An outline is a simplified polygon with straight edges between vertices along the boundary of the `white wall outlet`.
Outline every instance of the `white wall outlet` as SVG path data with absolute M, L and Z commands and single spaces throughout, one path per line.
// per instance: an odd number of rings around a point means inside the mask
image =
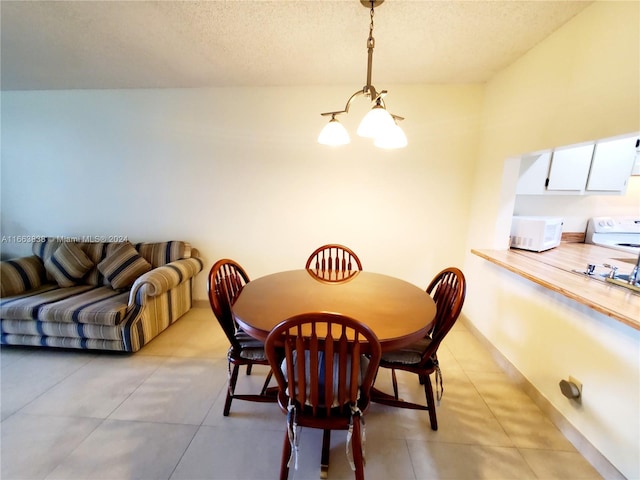
M 575 384 L 578 388 L 580 394 L 579 398 L 582 398 L 583 387 L 582 382 L 571 376 L 569 376 L 568 379 L 569 382 Z

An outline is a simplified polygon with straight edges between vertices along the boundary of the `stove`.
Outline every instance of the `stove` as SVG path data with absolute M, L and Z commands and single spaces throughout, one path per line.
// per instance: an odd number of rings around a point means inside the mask
M 640 217 L 606 217 L 593 217 L 588 221 L 585 239 L 585 243 L 595 244 L 604 247 L 639 255 L 640 253 Z

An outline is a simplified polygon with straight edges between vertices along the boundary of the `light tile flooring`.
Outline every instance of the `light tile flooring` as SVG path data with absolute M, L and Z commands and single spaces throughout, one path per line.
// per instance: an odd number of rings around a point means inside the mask
M 226 340 L 209 309 L 195 308 L 141 351 L 132 355 L 6 347 L 1 349 L 1 479 L 6 480 L 47 479 L 198 479 L 277 479 L 286 419 L 276 405 L 234 401 L 229 418 L 222 415 L 227 375 Z M 445 393 L 438 410 L 439 431 L 430 431 L 427 412 L 397 409 L 373 403 L 366 417 L 366 477 L 370 479 L 593 479 L 601 477 L 522 391 L 513 386 L 474 337 L 459 322 L 445 340 L 439 354 L 443 369 Z M 318 479 L 321 431 L 305 429 L 301 434 L 299 469 L 291 470 L 290 479 Z M 353 479 L 345 454 L 345 432 L 333 432 L 329 479 Z M 423 392 L 414 375 L 400 375 L 402 397 L 423 402 Z M 255 369 L 252 376 L 241 375 L 237 391 L 258 390 L 265 370 Z M 390 392 L 389 372 L 381 370 L 377 385 Z

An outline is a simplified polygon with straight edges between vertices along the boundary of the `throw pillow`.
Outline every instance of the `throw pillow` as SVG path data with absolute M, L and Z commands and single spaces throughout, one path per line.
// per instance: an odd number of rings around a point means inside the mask
M 87 272 L 93 267 L 93 263 L 77 244 L 69 242 L 65 242 L 56 249 L 55 251 L 44 263 L 46 271 L 53 277 L 60 287 L 70 287 L 78 283 Z
M 141 256 L 131 244 L 127 242 L 117 248 L 98 264 L 98 269 L 109 282 L 113 289 L 121 289 L 130 287 L 139 276 L 151 270 L 152 266 Z

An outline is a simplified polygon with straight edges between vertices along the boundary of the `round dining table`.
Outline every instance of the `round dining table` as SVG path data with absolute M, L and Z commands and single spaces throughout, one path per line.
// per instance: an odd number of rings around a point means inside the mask
M 255 279 L 245 285 L 232 307 L 233 316 L 241 328 L 252 337 L 264 341 L 272 329 L 282 321 L 298 314 L 313 312 L 329 312 L 349 316 L 369 326 L 378 337 L 383 351 L 395 350 L 409 345 L 424 337 L 430 329 L 436 314 L 436 306 L 431 296 L 417 286 L 400 279 L 382 274 L 364 271 L 340 272 L 321 272 L 311 269 L 301 269 L 276 273 Z

